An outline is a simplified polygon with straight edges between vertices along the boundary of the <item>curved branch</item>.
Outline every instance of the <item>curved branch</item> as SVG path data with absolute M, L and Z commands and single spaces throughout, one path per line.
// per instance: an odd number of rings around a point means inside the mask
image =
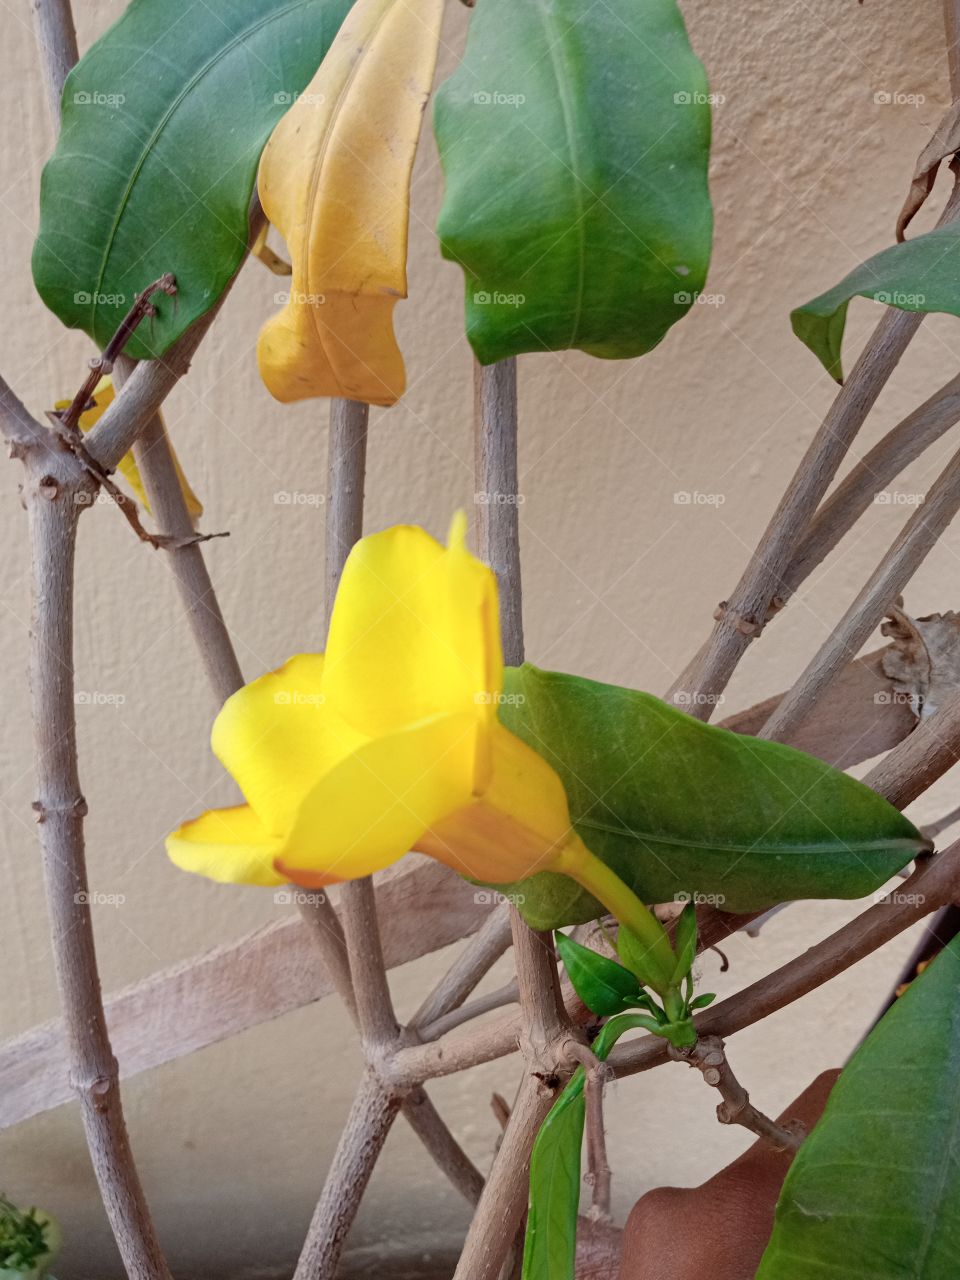
M 826 983 L 943 905 L 960 897 L 960 841 L 941 854 L 925 859 L 912 876 L 883 900 L 795 959 L 722 1002 L 706 1010 L 694 1020 L 699 1035 L 726 1037 L 758 1022 Z M 619 1076 L 653 1068 L 668 1059 L 668 1044 L 652 1034 L 629 1044 L 617 1045 L 607 1060 Z

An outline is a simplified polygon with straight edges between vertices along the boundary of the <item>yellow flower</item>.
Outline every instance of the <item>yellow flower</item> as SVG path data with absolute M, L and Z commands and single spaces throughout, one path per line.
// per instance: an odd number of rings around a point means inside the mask
M 468 877 L 504 884 L 550 866 L 574 836 L 562 783 L 543 758 L 503 727 L 496 716 L 503 676 L 495 577 L 465 549 L 465 517 L 459 516 L 446 549 L 418 527 L 399 526 L 362 540 L 350 555 L 337 593 L 326 655 L 300 655 L 237 692 L 223 707 L 213 727 L 212 748 L 243 790 L 246 805 L 206 813 L 168 837 L 168 853 L 178 866 L 218 880 L 271 885 L 291 881 L 310 888 L 362 876 L 389 865 L 414 847 L 432 855 Z
M 274 885 L 290 881 L 310 889 L 371 874 L 416 848 L 472 879 L 505 885 L 546 869 L 573 876 L 636 933 L 651 954 L 655 982 L 666 987 L 676 962 L 664 929 L 612 871 L 586 848 L 571 826 L 565 791 L 557 774 L 542 757 L 504 727 L 496 714 L 504 680 L 495 577 L 465 546 L 466 520 L 462 514 L 455 519 L 446 549 L 417 527 L 399 526 L 359 541 L 348 558 L 335 601 L 326 654 L 302 654 L 235 693 L 225 704 L 213 724 L 212 749 L 237 782 L 247 803 L 205 813 L 168 836 L 167 851 L 177 866 L 219 881 Z

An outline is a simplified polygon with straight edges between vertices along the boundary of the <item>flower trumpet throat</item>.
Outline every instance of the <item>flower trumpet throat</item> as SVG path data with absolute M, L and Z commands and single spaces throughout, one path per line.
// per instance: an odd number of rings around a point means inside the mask
M 590 860 L 572 831 L 563 783 L 544 759 L 503 726 L 496 715 L 504 681 L 494 574 L 465 549 L 466 517 L 455 518 L 446 548 L 417 527 L 399 526 L 360 540 L 348 558 L 333 607 L 326 654 L 302 654 L 241 689 L 225 703 L 212 728 L 212 748 L 240 787 L 246 803 L 208 812 L 182 826 L 167 839 L 168 853 L 178 866 L 219 881 L 277 885 L 289 880 L 310 888 L 371 874 L 415 849 L 430 854 L 470 878 L 494 884 L 512 882 L 566 862 L 579 868 Z M 600 884 L 602 863 L 590 881 Z

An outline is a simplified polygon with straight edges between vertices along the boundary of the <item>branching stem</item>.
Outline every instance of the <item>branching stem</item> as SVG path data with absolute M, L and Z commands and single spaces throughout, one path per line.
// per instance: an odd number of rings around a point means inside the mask
M 669 1049 L 669 1056 L 700 1071 L 705 1082 L 719 1092 L 722 1100 L 717 1107 L 717 1117 L 721 1124 L 737 1124 L 767 1141 L 778 1151 L 798 1150 L 805 1135 L 799 1127 L 782 1125 L 761 1112 L 751 1103 L 747 1092 L 736 1078 L 727 1059 L 724 1042 L 719 1036 L 701 1036 L 691 1049 Z

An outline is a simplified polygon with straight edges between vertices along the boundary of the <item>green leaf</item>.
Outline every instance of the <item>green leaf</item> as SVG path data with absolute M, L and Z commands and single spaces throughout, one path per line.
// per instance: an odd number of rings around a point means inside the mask
M 578 1067 L 546 1117 L 536 1138 L 531 1157 L 529 1202 L 523 1261 L 522 1280 L 574 1280 L 577 1220 L 580 1196 L 581 1149 L 585 1118 L 584 1090 L 586 1079 L 583 1067 Z M 637 1028 L 657 1030 L 652 1020 L 642 1015 L 623 1015 L 613 1019 L 603 1027 L 592 1047 L 595 1057 L 602 1062 L 625 1031 Z
M 100 347 L 105 346 L 138 293 L 167 270 L 174 273 L 178 287 L 176 299 L 160 299 L 156 318 L 141 325 L 126 349 L 136 358 L 158 356 L 218 299 L 241 261 L 247 241 L 248 209 L 260 153 L 275 124 L 316 70 L 349 7 L 349 0 L 134 0 L 121 18 L 94 44 L 68 76 L 63 93 L 61 134 L 42 176 L 40 228 L 33 255 L 34 280 L 41 297 L 66 325 L 86 331 Z
M 585 947 L 563 934 L 558 934 L 556 940 L 558 952 L 577 995 L 591 1011 L 601 1016 L 609 1016 L 646 1001 L 634 975 L 612 960 Z
M 9 1277 L 19 1280 L 38 1280 L 47 1275 L 47 1269 L 54 1261 L 60 1246 L 60 1229 L 55 1219 L 35 1208 L 26 1211 L 18 1209 L 0 1192 L 0 1280 L 5 1280 Z
M 543 1122 L 532 1152 L 530 1170 L 530 1189 L 522 1275 L 523 1280 L 574 1280 L 577 1220 L 580 1196 L 581 1150 L 585 1119 L 584 1068 L 579 1066 Z
M 716 998 L 716 993 L 705 993 L 698 996 L 691 1001 L 689 1007 L 691 1011 L 693 1011 L 704 1008 L 713 1003 Z
M 858 898 L 875 890 L 919 852 L 930 847 L 911 822 L 873 791 L 820 761 L 781 744 L 757 740 L 701 723 L 650 695 L 527 666 L 508 670 L 500 715 L 505 725 L 547 759 L 564 782 L 574 826 L 588 847 L 601 858 L 646 902 L 667 902 L 682 894 L 699 893 L 731 912 L 750 912 L 796 898 Z M 593 919 L 603 909 L 570 878 L 541 872 L 504 892 L 523 892 L 522 913 L 535 928 L 546 929 Z
M 678 957 L 677 966 L 673 976 L 674 983 L 678 983 L 691 972 L 696 957 L 697 943 L 697 926 L 696 909 L 692 901 L 687 903 L 677 921 L 674 946 Z
M 651 946 L 640 939 L 626 926 L 621 924 L 617 938 L 617 951 L 623 963 L 640 982 L 656 990 L 660 985 L 660 975 L 655 956 L 651 959 Z
M 809 347 L 835 379 L 842 382 L 841 348 L 849 302 L 855 295 L 911 312 L 942 312 L 960 316 L 960 225 L 949 224 L 881 251 L 856 268 L 833 288 L 792 312 L 791 319 L 795 334 Z
M 713 221 L 707 185 L 711 111 L 704 70 L 691 49 L 676 0 L 610 0 L 586 7 L 578 0 L 483 0 L 472 16 L 464 59 L 436 95 L 434 123 L 447 185 L 438 228 L 443 255 L 461 265 L 466 276 L 467 337 L 482 364 L 522 352 L 578 348 L 599 357 L 628 358 L 650 351 L 694 302 L 705 281 Z
M 960 1250 L 960 939 L 954 939 L 880 1022 L 842 1072 L 821 1119 L 796 1156 L 785 1181 L 777 1209 L 774 1232 L 757 1273 L 758 1280 L 815 1280 L 842 1273 L 845 1280 L 956 1280 Z

